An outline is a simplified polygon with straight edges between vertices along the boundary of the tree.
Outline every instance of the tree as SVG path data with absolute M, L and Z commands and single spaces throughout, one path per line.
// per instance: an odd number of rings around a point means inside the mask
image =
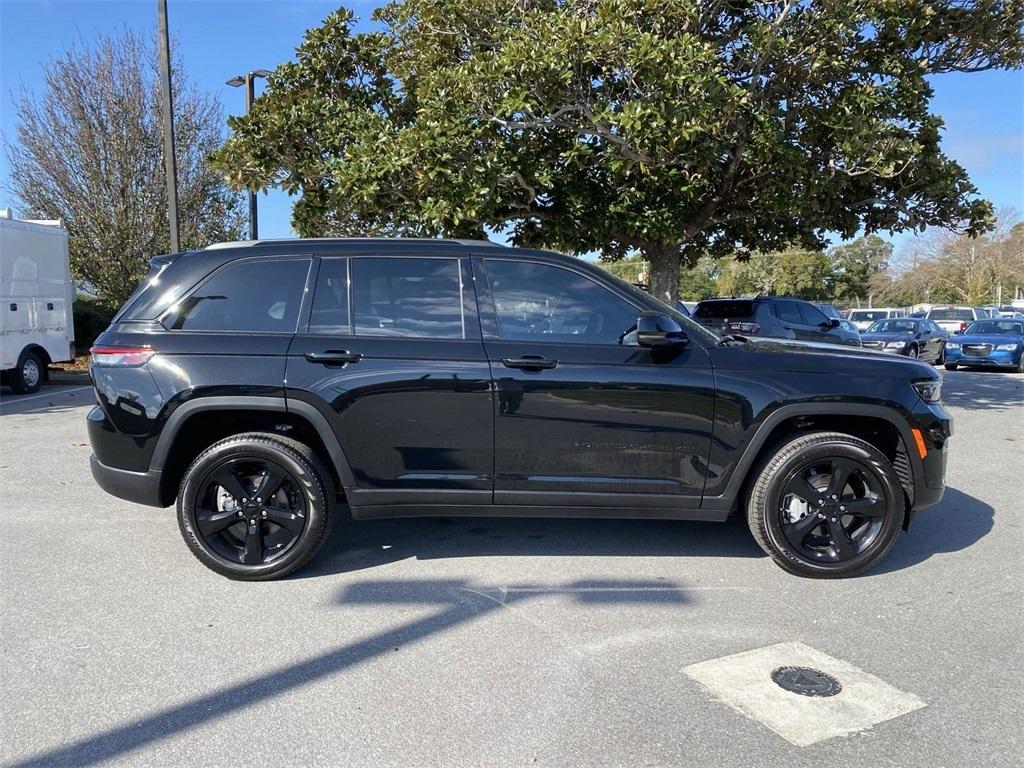
M 836 266 L 835 293 L 836 298 L 848 302 L 865 298 L 870 302 L 878 283 L 875 276 L 886 272 L 893 252 L 893 245 L 876 235 L 871 234 L 831 249 L 830 255 Z
M 671 300 L 677 293 L 680 264 L 692 265 L 699 256 L 797 246 L 820 251 L 830 231 L 842 236 L 938 225 L 977 235 L 992 223 L 991 204 L 979 198 L 964 169 L 940 151 L 941 119 L 929 112 L 929 76 L 1022 64 L 1022 4 L 1013 0 L 831 0 L 827 2 L 708 2 L 704 0 L 397 0 L 376 13 L 379 31 L 353 35 L 351 13 L 342 9 L 307 34 L 294 62 L 280 66 L 249 116 L 230 121 L 235 134 L 215 159 L 238 188 L 277 185 L 301 195 L 292 222 L 302 234 L 394 232 L 480 236 L 489 229 L 507 230 L 515 244 L 553 247 L 576 253 L 598 251 L 608 260 L 640 252 L 650 263 L 652 292 Z
M 162 150 L 162 126 L 155 46 L 132 31 L 124 31 L 114 36 L 100 38 L 92 49 L 78 43 L 44 66 L 46 89 L 40 97 L 23 90 L 17 100 L 17 141 L 5 146 L 11 169 L 11 187 L 29 218 L 62 218 L 69 234 L 70 261 L 74 279 L 112 306 L 123 303 L 146 272 L 150 257 L 170 250 Z M 213 241 L 238 239 L 242 231 L 243 211 L 238 194 L 226 187 L 222 176 L 208 166 L 207 157 L 222 144 L 224 124 L 220 104 L 214 97 L 197 91 L 178 68 L 174 71 L 180 232 L 182 248 L 202 247 Z

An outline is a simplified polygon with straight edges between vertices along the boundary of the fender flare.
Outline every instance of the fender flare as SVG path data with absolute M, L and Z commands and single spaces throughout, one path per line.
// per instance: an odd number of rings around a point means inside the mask
M 337 473 L 342 485 L 341 492 L 355 487 L 354 475 L 342 448 L 326 417 L 311 404 L 276 396 L 210 396 L 196 398 L 180 405 L 172 412 L 163 425 L 150 464 L 150 471 L 162 471 L 181 426 L 192 416 L 198 413 L 231 410 L 252 410 L 295 414 L 307 420 L 318 434 L 328 453 L 330 461 Z
M 894 408 L 878 404 L 858 403 L 822 403 L 808 402 L 781 406 L 766 417 L 761 423 L 745 448 L 730 477 L 724 493 L 715 497 L 704 496 L 702 508 L 721 510 L 732 510 L 751 469 L 774 429 L 783 422 L 796 417 L 833 416 L 866 417 L 882 419 L 895 427 L 910 462 L 914 482 L 909 492 L 911 506 L 914 501 L 913 486 L 924 481 L 923 468 L 918 457 L 906 448 L 915 444 L 908 422 Z

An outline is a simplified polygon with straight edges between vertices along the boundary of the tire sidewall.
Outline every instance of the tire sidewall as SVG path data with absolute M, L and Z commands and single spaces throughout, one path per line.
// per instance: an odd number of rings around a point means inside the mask
M 861 570 L 887 551 L 892 541 L 898 534 L 902 526 L 904 515 L 903 490 L 888 461 L 881 453 L 870 447 L 836 440 L 817 444 L 795 452 L 778 466 L 766 485 L 763 497 L 763 510 L 764 528 L 771 544 L 789 563 L 802 572 L 825 575 L 840 575 Z M 887 510 L 883 524 L 870 546 L 852 559 L 831 565 L 827 565 L 810 560 L 799 554 L 789 543 L 782 531 L 780 510 L 784 486 L 791 473 L 803 465 L 835 457 L 851 458 L 864 465 L 886 496 Z
M 21 394 L 32 394 L 36 392 L 41 388 L 44 377 L 44 371 L 41 358 L 35 351 L 27 350 L 20 355 L 16 368 L 12 372 L 10 379 L 12 389 Z M 35 364 L 37 375 L 35 383 L 30 386 L 25 380 L 23 374 L 24 366 L 31 361 Z
M 215 445 L 203 453 L 187 471 L 181 485 L 177 507 L 179 527 L 190 548 L 203 563 L 216 572 L 229 577 L 244 579 L 259 579 L 290 571 L 308 557 L 310 547 L 319 546 L 319 536 L 329 499 L 323 479 L 319 477 L 315 468 L 285 448 L 254 439 L 239 439 Z M 247 459 L 274 462 L 286 470 L 302 494 L 306 510 L 306 523 L 303 531 L 287 552 L 268 563 L 253 567 L 227 561 L 208 546 L 197 530 L 196 511 L 199 495 L 209 474 L 227 461 Z

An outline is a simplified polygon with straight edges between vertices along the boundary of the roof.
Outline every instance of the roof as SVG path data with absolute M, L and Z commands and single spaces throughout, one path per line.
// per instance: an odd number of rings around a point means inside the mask
M 394 245 L 450 245 L 455 244 L 463 246 L 501 248 L 506 246 L 486 240 L 400 237 L 343 237 L 341 238 L 286 238 L 220 242 L 209 245 L 204 250 L 214 250 L 232 248 L 246 248 L 270 246 L 275 247 L 286 246 L 299 247 L 303 244 L 314 243 L 321 245 L 357 246 L 389 244 Z

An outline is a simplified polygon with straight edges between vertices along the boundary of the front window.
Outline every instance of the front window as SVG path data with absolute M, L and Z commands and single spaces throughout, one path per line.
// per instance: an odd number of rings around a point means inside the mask
M 891 319 L 874 322 L 867 330 L 867 333 L 916 333 L 918 329 L 917 325 L 914 321 L 901 319 Z
M 966 330 L 964 334 L 983 335 L 999 335 L 1024 336 L 1024 323 L 1011 321 L 987 320 L 982 320 L 971 324 Z

